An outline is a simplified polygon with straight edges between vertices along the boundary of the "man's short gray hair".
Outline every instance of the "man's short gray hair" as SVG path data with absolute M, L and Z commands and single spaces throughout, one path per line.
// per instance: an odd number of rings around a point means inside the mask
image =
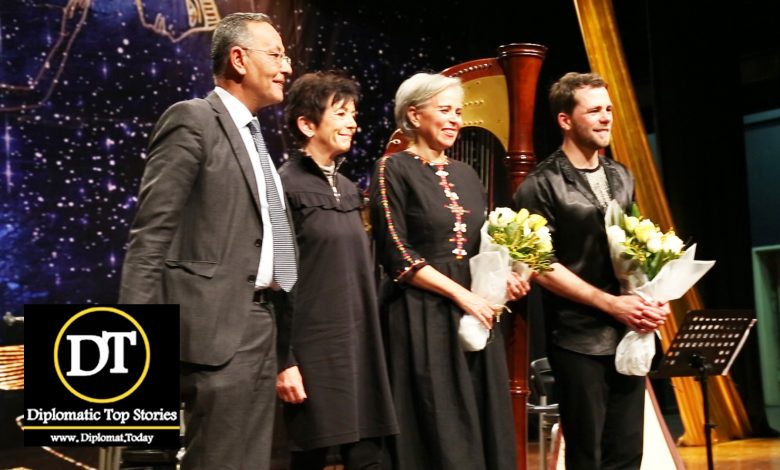
M 241 12 L 231 14 L 222 18 L 215 28 L 212 39 L 211 50 L 212 67 L 214 76 L 220 76 L 224 74 L 230 50 L 234 45 L 248 46 L 251 40 L 246 26 L 248 22 L 268 23 L 273 25 L 269 16 L 263 13 L 256 13 Z

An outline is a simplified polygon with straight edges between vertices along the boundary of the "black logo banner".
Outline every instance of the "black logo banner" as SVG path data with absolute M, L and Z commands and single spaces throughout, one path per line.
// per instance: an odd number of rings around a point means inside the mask
M 179 448 L 179 305 L 25 305 L 25 390 L 24 443 L 29 446 L 143 446 Z

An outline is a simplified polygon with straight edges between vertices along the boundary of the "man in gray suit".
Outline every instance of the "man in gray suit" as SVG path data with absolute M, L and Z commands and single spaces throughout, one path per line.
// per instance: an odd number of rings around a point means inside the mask
M 276 354 L 276 322 L 274 314 L 297 279 L 295 253 L 281 183 L 266 150 L 255 115 L 261 108 L 282 102 L 285 81 L 292 70 L 280 36 L 266 14 L 238 13 L 224 17 L 214 32 L 211 51 L 216 89 L 205 98 L 176 103 L 162 115 L 151 136 L 148 157 L 122 274 L 120 302 L 133 304 L 160 303 L 181 305 L 180 335 L 181 387 L 185 405 L 186 451 L 181 468 L 214 469 L 269 468 L 275 400 Z

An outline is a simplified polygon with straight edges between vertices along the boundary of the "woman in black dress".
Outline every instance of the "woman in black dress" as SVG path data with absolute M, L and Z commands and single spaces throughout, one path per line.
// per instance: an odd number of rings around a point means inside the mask
M 329 447 L 338 445 L 346 469 L 372 469 L 381 467 L 383 437 L 397 433 L 397 426 L 391 398 L 380 331 L 369 241 L 361 216 L 363 200 L 358 188 L 337 171 L 357 129 L 355 109 L 359 91 L 357 83 L 339 73 L 307 73 L 296 80 L 287 94 L 285 112 L 289 130 L 301 147 L 279 171 L 293 216 L 300 256 L 299 279 L 294 292 L 290 347 L 277 380 L 277 393 L 285 403 L 284 414 L 292 452 L 291 469 L 323 469 Z
M 475 171 L 465 163 L 449 159 L 444 152 L 455 142 L 462 124 L 463 91 L 458 79 L 435 74 L 418 74 L 403 82 L 396 95 L 395 121 L 412 143 L 406 150 L 380 159 L 377 163 L 371 189 L 371 216 L 378 257 L 388 277 L 383 288 L 381 308 L 391 384 L 400 430 L 392 447 L 395 467 L 402 470 L 415 469 L 516 469 L 514 433 L 507 367 L 503 343 L 498 327 L 493 332 L 493 340 L 480 352 L 464 352 L 458 340 L 458 326 L 461 315 L 472 315 L 491 328 L 494 312 L 490 302 L 470 292 L 469 258 L 478 253 L 479 231 L 487 216 L 485 191 Z M 527 294 L 529 284 L 513 274 L 507 282 L 507 294 L 511 300 Z

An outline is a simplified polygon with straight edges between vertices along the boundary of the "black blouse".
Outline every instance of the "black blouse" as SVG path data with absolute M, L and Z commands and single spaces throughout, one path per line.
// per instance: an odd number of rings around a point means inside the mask
M 570 162 L 562 150 L 558 149 L 535 168 L 521 184 L 514 196 L 515 206 L 543 216 L 547 219 L 555 252 L 555 260 L 595 287 L 615 295 L 620 294 L 620 287 L 614 273 L 609 252 L 604 220 L 605 213 L 586 179 Z M 602 311 L 564 298 L 544 290 L 544 304 L 548 335 L 553 343 L 565 349 L 592 355 L 613 355 L 626 327 Z M 634 184 L 633 177 L 625 166 L 611 159 L 600 157 L 600 164 L 604 167 L 611 193 L 625 211 L 633 202 Z
M 397 430 L 380 331 L 374 272 L 368 237 L 361 215 L 363 199 L 359 190 L 351 181 L 336 171 L 334 178 L 335 191 L 323 172 L 311 158 L 296 152 L 279 171 L 293 216 L 300 256 L 299 279 L 292 296 L 291 357 L 279 358 L 286 365 L 299 365 L 308 399 L 299 405 L 285 404 L 284 411 L 288 435 L 292 441 L 294 450 L 305 450 L 354 442 L 364 438 L 395 434 Z

